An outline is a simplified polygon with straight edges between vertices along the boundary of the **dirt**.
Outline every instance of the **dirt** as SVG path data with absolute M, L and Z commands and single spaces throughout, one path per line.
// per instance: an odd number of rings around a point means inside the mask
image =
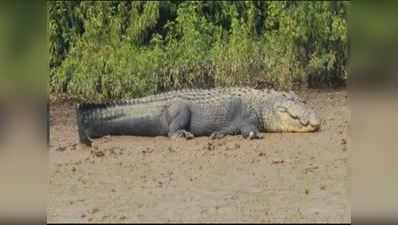
M 50 150 L 48 210 L 47 219 L 49 223 L 62 222 L 255 222 L 351 222 L 350 188 L 351 180 L 349 169 L 350 140 L 348 134 L 350 115 L 346 90 L 299 91 L 299 93 L 320 115 L 322 119 L 321 131 L 314 133 L 266 133 L 263 140 L 246 140 L 239 136 L 227 137 L 220 140 L 211 140 L 207 137 L 195 138 L 191 140 L 171 140 L 166 137 L 137 137 L 129 136 L 100 138 L 96 140 L 91 148 L 78 144 L 77 133 L 73 104 L 66 102 L 51 104 L 50 111 Z

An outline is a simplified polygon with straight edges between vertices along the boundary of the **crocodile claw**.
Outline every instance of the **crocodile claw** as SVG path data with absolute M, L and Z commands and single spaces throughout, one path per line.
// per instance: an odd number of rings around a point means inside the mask
M 250 131 L 249 134 L 243 135 L 244 138 L 247 138 L 251 140 L 254 139 L 262 139 L 265 137 L 261 134 L 253 131 Z
M 179 130 L 181 131 L 178 131 L 170 136 L 172 138 L 178 138 L 193 139 L 194 137 L 194 135 L 193 134 L 189 132 L 184 130 Z
M 213 132 L 210 136 L 211 139 L 220 139 L 226 136 L 225 135 L 225 134 L 218 132 Z

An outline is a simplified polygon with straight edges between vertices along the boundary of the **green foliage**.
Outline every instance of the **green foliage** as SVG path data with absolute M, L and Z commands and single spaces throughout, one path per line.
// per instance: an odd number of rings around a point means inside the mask
M 296 84 L 313 86 L 321 84 L 331 86 L 344 84 L 347 78 L 348 49 L 347 14 L 349 2 L 290 2 L 270 1 L 139 1 L 128 2 L 110 1 L 101 2 L 81 1 L 65 1 L 57 2 L 49 1 L 48 5 L 49 19 L 50 63 L 50 88 L 53 93 L 63 92 L 77 98 L 95 100 L 135 97 L 167 90 L 191 87 L 206 87 L 240 85 L 256 86 L 264 82 L 271 84 L 277 88 L 290 88 Z

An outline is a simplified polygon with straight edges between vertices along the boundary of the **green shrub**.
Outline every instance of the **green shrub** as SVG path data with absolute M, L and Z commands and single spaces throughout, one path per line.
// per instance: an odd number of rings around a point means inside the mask
M 50 1 L 48 5 L 49 18 L 50 88 L 51 93 L 66 93 L 70 96 L 84 100 L 101 100 L 136 97 L 168 90 L 193 87 L 236 86 L 234 85 L 257 86 L 263 82 L 268 83 L 276 88 L 287 89 L 296 85 L 303 86 L 329 86 L 344 85 L 348 77 L 347 68 L 348 61 L 347 12 L 350 2 L 339 2 L 219 1 L 175 1 L 93 2 L 89 1 L 75 2 L 64 1 L 60 2 Z

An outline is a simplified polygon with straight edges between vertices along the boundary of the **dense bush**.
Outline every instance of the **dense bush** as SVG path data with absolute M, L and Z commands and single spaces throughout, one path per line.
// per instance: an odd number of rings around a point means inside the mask
M 290 88 L 294 85 L 319 85 L 332 86 L 345 84 L 347 77 L 348 52 L 349 44 L 347 33 L 347 13 L 350 2 L 337 2 L 224 1 L 139 1 L 129 2 L 107 1 L 103 2 L 75 1 L 48 1 L 50 68 L 50 88 L 53 93 L 66 93 L 77 98 L 94 100 L 116 98 L 135 97 L 167 90 L 188 87 L 206 87 L 240 85 L 257 86 L 265 84 L 272 85 L 277 88 Z

